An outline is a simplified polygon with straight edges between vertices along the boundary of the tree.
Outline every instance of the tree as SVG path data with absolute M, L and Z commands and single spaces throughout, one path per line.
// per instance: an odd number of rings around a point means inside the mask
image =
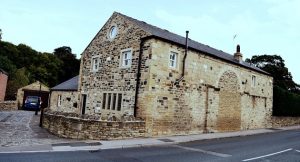
M 8 100 L 15 100 L 16 98 L 16 94 L 18 89 L 25 86 L 29 84 L 29 80 L 28 75 L 26 71 L 26 68 L 23 68 L 16 70 L 16 72 L 11 74 L 7 84 L 7 87 L 5 99 Z
M 80 62 L 72 52 L 71 48 L 66 46 L 60 47 L 54 50 L 54 53 L 45 53 L 39 52 L 33 49 L 29 46 L 24 44 L 15 45 L 11 43 L 3 41 L 0 41 L 0 67 L 7 72 L 9 77 L 8 79 L 7 92 L 6 99 L 14 99 L 17 89 L 24 86 L 36 81 L 40 81 L 44 84 L 52 87 L 66 80 L 71 78 L 79 73 Z
M 0 42 L 2 39 L 2 29 L 0 29 Z
M 59 75 L 59 82 L 62 82 L 67 80 L 79 74 L 80 61 L 77 59 L 75 54 L 72 54 L 72 50 L 71 48 L 66 46 L 61 46 L 63 47 L 56 48 L 54 51 L 54 55 L 58 57 L 63 63 L 63 65 Z
M 299 85 L 294 82 L 293 79 L 292 74 L 289 72 L 287 67 L 285 67 L 285 61 L 280 57 L 282 56 L 274 55 L 255 55 L 250 59 L 246 59 L 245 61 L 269 73 L 273 76 L 274 82 L 274 86 L 277 86 L 282 88 L 291 92 L 298 93 L 300 94 L 299 87 Z

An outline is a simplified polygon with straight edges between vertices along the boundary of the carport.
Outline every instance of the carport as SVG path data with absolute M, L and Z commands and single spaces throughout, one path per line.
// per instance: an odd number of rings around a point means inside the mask
M 38 81 L 26 86 L 19 89 L 18 88 L 17 97 L 17 101 L 18 109 L 22 109 L 22 107 L 25 101 L 27 96 L 41 96 L 42 102 L 42 103 L 41 107 L 44 108 L 48 106 L 49 90 L 49 88 L 43 84 Z

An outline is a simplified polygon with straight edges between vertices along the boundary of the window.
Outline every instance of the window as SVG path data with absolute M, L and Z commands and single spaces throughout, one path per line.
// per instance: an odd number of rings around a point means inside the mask
M 118 31 L 116 26 L 112 26 L 110 29 L 109 33 L 109 37 L 110 39 L 114 39 L 116 36 Z
M 115 110 L 116 106 L 116 102 L 117 94 L 115 92 L 113 95 L 112 106 L 112 110 Z
M 173 68 L 177 68 L 177 60 L 178 54 L 175 52 L 171 52 L 170 55 L 169 67 Z
M 126 67 L 124 68 L 129 67 L 131 66 L 132 58 L 132 51 L 130 50 L 125 50 L 121 52 L 121 67 Z
M 256 76 L 254 75 L 252 75 L 252 80 L 251 84 L 252 82 L 251 86 L 254 87 L 256 86 Z
M 120 111 L 121 110 L 122 100 L 122 94 L 118 94 L 118 101 L 117 99 L 118 103 L 117 106 L 117 110 Z
M 93 57 L 92 60 L 92 71 L 98 71 L 99 67 L 99 58 L 97 57 Z
M 107 102 L 108 106 L 107 104 L 107 109 L 110 109 L 111 105 L 111 93 L 108 93 L 108 104 Z
M 121 111 L 122 101 L 122 95 L 124 94 L 120 93 L 116 93 L 110 92 L 112 93 L 103 93 L 102 105 L 102 109 L 113 110 Z
M 58 95 L 57 105 L 58 107 L 61 106 L 62 100 L 62 96 L 60 95 Z
M 106 105 L 106 93 L 104 93 L 103 96 L 102 105 L 102 109 L 105 109 Z

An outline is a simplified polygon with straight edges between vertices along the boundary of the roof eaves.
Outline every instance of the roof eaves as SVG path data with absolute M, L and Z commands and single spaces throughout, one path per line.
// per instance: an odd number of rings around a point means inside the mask
M 262 74 L 263 74 L 271 76 L 271 74 L 269 74 L 269 73 L 262 70 L 254 66 L 248 65 L 252 67 L 249 67 L 247 66 L 238 62 L 237 62 L 220 57 L 217 56 L 211 53 L 205 52 L 207 51 L 197 49 L 189 46 L 188 48 L 198 52 L 200 52 L 208 56 L 225 61 L 229 63 L 244 67 L 245 68 L 252 70 L 253 70 Z M 160 40 L 171 43 L 181 46 L 185 47 L 184 46 L 184 45 L 180 43 L 173 41 L 172 40 L 161 37 L 154 35 L 150 35 L 152 36 L 148 36 L 143 38 L 144 40 L 152 38 L 160 39 Z M 216 48 L 215 50 L 217 50 Z M 245 61 L 244 63 L 246 63 Z

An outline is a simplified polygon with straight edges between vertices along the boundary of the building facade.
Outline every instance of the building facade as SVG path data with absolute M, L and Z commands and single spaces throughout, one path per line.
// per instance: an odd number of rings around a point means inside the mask
M 133 116 L 144 120 L 146 124 L 146 136 L 152 136 L 186 134 L 209 132 L 218 132 L 270 127 L 270 123 L 272 111 L 273 79 L 269 74 L 244 62 L 239 47 L 234 55 L 229 54 L 175 34 L 124 15 L 115 12 L 109 19 L 82 53 L 78 90 L 79 101 L 78 108 L 74 108 L 75 113 L 97 114 L 104 118 L 114 117 L 120 120 L 125 117 Z
M 50 102 L 49 106 L 52 111 L 66 112 L 69 113 L 75 113 L 77 112 L 78 104 L 78 76 L 76 76 L 62 83 L 57 85 L 54 87 L 50 89 Z

